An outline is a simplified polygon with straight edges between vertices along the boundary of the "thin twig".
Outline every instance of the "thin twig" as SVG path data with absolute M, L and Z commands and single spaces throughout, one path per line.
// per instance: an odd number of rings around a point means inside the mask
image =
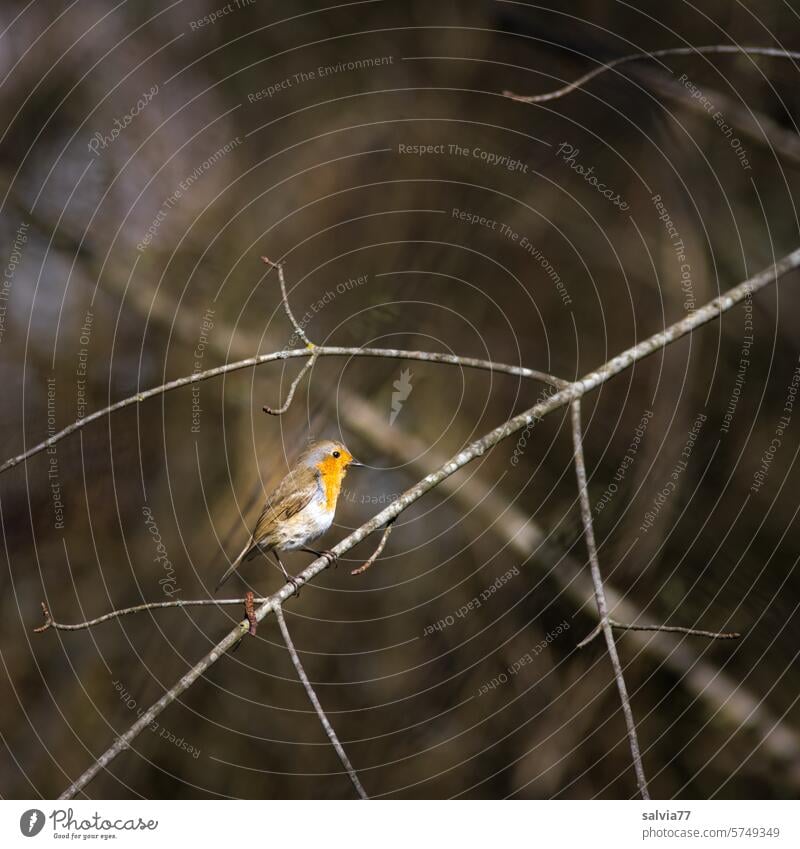
M 238 598 L 236 599 L 219 599 L 179 600 L 164 602 L 151 602 L 121 609 L 116 609 L 96 618 L 73 624 L 60 623 L 55 621 L 46 603 L 42 601 L 41 605 L 45 618 L 44 624 L 33 629 L 35 633 L 41 633 L 51 629 L 69 631 L 83 630 L 123 616 L 152 610 L 170 608 L 181 608 L 199 606 L 223 606 L 240 605 L 246 602 L 247 598 Z M 269 600 L 265 597 L 257 597 L 253 599 L 255 604 L 262 604 Z
M 275 607 L 275 614 L 286 646 L 301 681 L 327 735 L 361 799 L 369 799 L 364 789 L 332 726 L 329 721 L 306 674 L 285 622 L 282 606 L 278 603 Z
M 566 386 L 565 382 L 546 373 L 533 369 L 485 360 L 442 353 L 396 349 L 366 348 L 335 346 L 318 346 L 313 348 L 287 349 L 251 357 L 188 375 L 140 392 L 92 413 L 74 422 L 53 435 L 0 465 L 0 474 L 48 448 L 91 423 L 129 406 L 141 403 L 148 399 L 182 387 L 246 368 L 251 368 L 270 362 L 298 358 L 328 356 L 383 358 L 420 361 L 451 365 L 506 374 L 534 380 L 560 387 Z
M 300 382 L 308 371 L 312 369 L 319 355 L 317 350 L 315 349 L 310 357 L 293 381 L 291 385 L 284 404 L 279 408 L 273 408 L 265 405 L 262 409 L 266 413 L 270 415 L 277 416 L 283 415 L 289 408 L 292 402 L 297 388 Z
M 634 63 L 626 70 L 626 74 L 660 97 L 675 101 L 685 108 L 708 118 L 710 105 L 725 115 L 725 122 L 736 129 L 739 137 L 745 136 L 759 146 L 766 145 L 777 153 L 795 160 L 800 160 L 800 139 L 794 122 L 785 127 L 768 115 L 756 109 L 739 94 L 738 99 L 723 91 L 703 83 L 702 92 L 705 96 L 705 103 L 684 84 L 684 79 L 676 79 L 676 75 L 661 62 L 648 63 L 644 61 Z M 569 53 L 568 59 L 574 63 L 601 62 L 601 58 L 593 56 L 591 52 L 594 46 L 572 33 L 565 39 L 563 31 L 558 24 L 550 25 L 545 18 L 538 18 L 535 24 L 535 32 L 527 27 L 526 32 L 542 43 L 556 46 Z M 531 70 L 519 64 L 512 69 L 523 71 Z M 517 18 L 518 25 L 524 25 L 524 19 Z
M 643 799 L 649 799 L 647 784 L 635 724 L 625 681 L 608 615 L 608 608 L 597 553 L 592 520 L 591 507 L 588 495 L 586 470 L 582 442 L 580 401 L 575 399 L 571 406 L 575 468 L 578 484 L 580 505 L 598 614 L 614 673 L 627 729 L 627 733 L 639 791 Z
M 388 540 L 392 527 L 393 522 L 389 522 L 386 526 L 378 546 L 368 560 L 359 567 L 351 570 L 351 575 L 361 574 L 371 567 L 382 553 Z
M 331 346 L 301 349 L 287 349 L 246 359 L 182 377 L 124 399 L 74 422 L 49 438 L 0 465 L 1 473 L 51 446 L 90 423 L 111 413 L 174 389 L 244 368 L 253 367 L 267 362 L 297 357 L 324 356 L 360 356 L 415 360 L 456 365 L 525 377 L 554 385 L 561 388 L 544 403 L 547 412 L 562 406 L 631 366 L 635 362 L 670 344 L 700 326 L 714 319 L 748 296 L 767 286 L 787 272 L 800 266 L 800 247 L 775 263 L 714 299 L 681 320 L 622 353 L 575 383 L 564 385 L 564 381 L 540 371 L 490 361 L 439 353 L 393 349 L 337 347 Z
M 520 95 L 507 90 L 503 91 L 503 95 L 513 100 L 525 103 L 540 103 L 560 98 L 578 89 L 594 78 L 625 63 L 669 56 L 707 54 L 737 54 L 760 55 L 784 58 L 800 59 L 800 52 L 775 48 L 756 46 L 708 45 L 696 47 L 669 48 L 626 55 L 613 60 L 591 70 L 565 86 L 556 90 L 535 95 Z
M 697 636 L 715 640 L 731 640 L 740 639 L 742 634 L 738 632 L 715 632 L 707 630 L 681 626 L 653 625 L 625 624 L 609 617 L 608 621 L 613 630 L 628 631 L 640 631 L 657 632 L 678 633 L 693 636 Z M 602 622 L 598 624 L 589 635 L 577 644 L 577 648 L 583 648 L 594 640 L 602 632 Z
M 261 256 L 262 261 L 269 266 L 277 269 L 282 296 L 282 301 L 285 313 L 300 339 L 309 347 L 313 348 L 314 344 L 309 340 L 302 327 L 297 321 L 294 316 L 288 299 L 288 295 L 284 278 L 283 265 L 279 263 L 274 262 L 265 256 Z
M 460 469 L 506 438 L 585 394 L 654 352 L 662 349 L 730 309 L 749 295 L 763 288 L 785 273 L 800 266 L 800 247 L 774 264 L 696 310 L 688 316 L 618 355 L 600 367 L 504 423 L 472 443 L 409 489 L 375 516 L 336 545 L 332 550 L 339 558 L 371 533 L 383 526 Z M 69 786 L 61 798 L 72 798 L 136 739 L 168 705 L 172 703 L 229 650 L 234 647 L 249 628 L 249 622 L 245 619 L 233 629 L 168 690 L 75 781 Z M 256 610 L 256 618 L 260 623 L 278 603 L 282 603 L 295 592 L 296 587 L 287 583 Z M 305 584 L 329 566 L 328 557 L 319 557 L 294 578 L 298 585 Z

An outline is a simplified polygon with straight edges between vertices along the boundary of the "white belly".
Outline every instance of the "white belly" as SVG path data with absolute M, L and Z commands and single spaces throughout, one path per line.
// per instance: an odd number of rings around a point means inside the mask
M 275 547 L 280 551 L 289 551 L 302 548 L 325 533 L 330 527 L 333 521 L 334 511 L 328 511 L 325 507 L 325 502 L 323 498 L 314 498 L 306 508 L 286 522 L 281 530 L 281 539 Z

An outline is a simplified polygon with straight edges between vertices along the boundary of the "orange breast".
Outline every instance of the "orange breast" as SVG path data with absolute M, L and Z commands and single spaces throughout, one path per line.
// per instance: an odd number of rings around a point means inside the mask
M 334 510 L 340 493 L 342 483 L 346 470 L 334 457 L 327 457 L 316 466 L 320 470 L 326 499 L 326 509 L 330 511 Z

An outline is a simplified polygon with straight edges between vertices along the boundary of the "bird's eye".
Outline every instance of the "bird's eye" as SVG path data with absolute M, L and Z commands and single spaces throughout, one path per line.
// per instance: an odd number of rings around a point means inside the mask
M 336 459 L 338 459 L 341 455 L 339 451 L 335 451 L 333 452 L 332 453 L 332 457 Z

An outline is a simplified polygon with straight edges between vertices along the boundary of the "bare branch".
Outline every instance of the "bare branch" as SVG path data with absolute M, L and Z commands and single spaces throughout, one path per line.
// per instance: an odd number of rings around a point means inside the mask
M 762 750 L 772 764 L 783 771 L 789 784 L 797 790 L 800 786 L 800 773 L 790 768 L 800 762 L 800 736 L 783 715 L 772 713 L 760 692 L 755 692 L 739 679 L 734 679 L 705 653 L 698 653 L 690 642 L 673 633 L 629 631 L 626 640 L 631 648 L 657 662 L 660 669 L 673 676 L 676 686 L 683 687 L 693 704 L 707 711 L 709 717 L 733 728 L 748 728 L 761 742 Z M 506 499 L 476 472 L 463 480 L 447 479 L 436 489 L 440 496 L 448 498 L 461 509 L 463 515 L 483 523 L 485 531 L 495 536 L 504 549 L 517 556 L 526 567 L 537 569 L 579 608 L 594 604 L 594 588 L 584 559 L 563 550 L 531 515 Z M 374 405 L 342 387 L 347 402 L 340 409 L 343 424 L 413 473 L 424 476 L 431 466 L 440 466 L 445 459 L 421 439 L 387 423 L 384 414 L 376 412 Z M 644 621 L 645 615 L 635 605 L 630 594 L 618 591 L 606 577 L 604 583 L 609 609 L 619 612 L 621 620 L 630 622 Z
M 800 247 L 777 262 L 708 303 L 688 316 L 622 353 L 575 383 L 566 385 L 563 381 L 541 371 L 484 360 L 439 353 L 394 349 L 341 347 L 335 346 L 285 350 L 257 356 L 189 375 L 149 389 L 97 411 L 73 423 L 47 439 L 0 465 L 1 473 L 39 453 L 90 423 L 121 409 L 174 389 L 234 371 L 277 360 L 313 356 L 359 356 L 414 360 L 449 364 L 503 373 L 545 382 L 560 388 L 546 403 L 546 412 L 550 412 L 599 385 L 639 360 L 664 347 L 698 327 L 714 319 L 750 295 L 770 284 L 788 271 L 800 266 Z
M 64 428 L 50 437 L 0 465 L 0 474 L 48 448 L 88 425 L 117 411 L 179 388 L 239 370 L 255 367 L 269 362 L 306 357 L 333 356 L 383 358 L 431 362 L 502 373 L 542 382 L 557 386 L 565 386 L 565 382 L 546 373 L 533 369 L 490 361 L 435 352 L 413 351 L 398 349 L 365 348 L 334 346 L 318 346 L 313 348 L 287 349 L 251 357 L 185 376 L 138 393 L 92 413 Z
M 653 625 L 625 624 L 609 617 L 608 621 L 612 629 L 623 631 L 640 631 L 655 632 L 678 633 L 693 636 L 698 636 L 714 640 L 731 640 L 740 639 L 742 634 L 738 632 L 717 632 L 681 626 Z M 577 648 L 583 648 L 594 640 L 602 632 L 602 622 L 598 624 L 589 635 L 577 644 Z
M 643 799 L 650 799 L 647 786 L 635 724 L 625 681 L 608 616 L 608 608 L 597 553 L 592 521 L 591 508 L 588 495 L 586 471 L 582 442 L 580 401 L 576 399 L 571 406 L 575 469 L 578 483 L 580 506 L 590 564 L 591 573 L 601 628 L 604 634 L 616 681 L 625 720 L 638 788 Z
M 228 599 L 174 600 L 175 601 L 145 603 L 121 609 L 116 609 L 96 618 L 73 624 L 58 623 L 54 620 L 47 604 L 43 601 L 41 605 L 45 618 L 44 624 L 33 629 L 35 633 L 41 633 L 51 629 L 69 631 L 83 630 L 117 618 L 150 610 L 204 606 L 223 606 L 240 605 L 247 602 L 246 598 Z M 261 604 L 267 602 L 267 598 L 258 597 L 252 600 L 256 603 Z
M 783 58 L 800 59 L 800 52 L 775 48 L 756 46 L 708 45 L 694 47 L 670 48 L 626 55 L 613 60 L 589 71 L 564 87 L 543 94 L 523 96 L 507 90 L 502 95 L 523 103 L 540 103 L 560 98 L 578 89 L 594 78 L 628 62 L 660 58 L 667 56 L 707 54 L 740 54 L 769 56 Z
M 262 261 L 269 266 L 277 269 L 281 290 L 284 310 L 297 335 L 309 348 L 313 348 L 314 346 L 305 333 L 302 327 L 297 321 L 294 316 L 289 303 L 282 264 L 274 262 L 265 256 L 261 256 Z
M 351 575 L 361 574 L 371 567 L 382 553 L 388 540 L 392 527 L 393 522 L 389 522 L 386 526 L 378 546 L 373 553 L 365 563 L 351 571 Z
M 338 558 L 372 533 L 385 525 L 445 479 L 476 458 L 510 434 L 532 422 L 537 410 L 544 405 L 539 404 L 527 414 L 522 414 L 470 444 L 441 467 L 407 490 L 379 513 L 336 545 L 331 552 L 319 557 L 263 603 L 255 612 L 256 621 L 260 622 L 278 605 L 283 603 L 303 585 L 328 568 L 331 562 L 330 554 Z M 235 647 L 252 626 L 251 620 L 245 619 L 234 628 L 169 689 L 74 782 L 67 788 L 60 798 L 71 799 L 125 749 L 129 748 L 131 743 L 167 706 L 173 702 L 226 653 Z M 559 407 L 568 402 L 565 397 Z
M 371 533 L 384 526 L 424 495 L 469 463 L 509 436 L 582 396 L 640 360 L 663 348 L 730 309 L 749 295 L 763 288 L 788 271 L 800 266 L 800 247 L 776 263 L 698 309 L 688 316 L 618 355 L 600 367 L 504 423 L 468 445 L 439 468 L 411 487 L 374 517 L 337 544 L 331 552 L 339 558 Z M 65 792 L 61 798 L 72 798 L 115 758 L 170 704 L 174 701 L 227 652 L 234 647 L 251 626 L 246 619 L 234 628 L 157 701 L 84 772 Z M 281 604 L 295 593 L 297 587 L 302 586 L 328 567 L 329 557 L 318 557 L 295 578 L 295 585 L 287 583 L 260 606 L 255 613 L 257 622 L 262 621 L 277 604 Z
M 310 357 L 293 381 L 291 385 L 286 399 L 283 405 L 279 408 L 272 408 L 266 405 L 262 408 L 264 412 L 274 416 L 278 416 L 282 415 L 289 409 L 295 394 L 298 385 L 307 372 L 312 369 L 319 355 L 318 349 L 314 349 Z
M 275 613 L 283 638 L 300 679 L 327 735 L 361 799 L 369 799 L 364 789 L 332 726 L 329 721 L 306 674 L 292 640 L 285 621 L 282 607 L 279 603 L 275 608 Z

